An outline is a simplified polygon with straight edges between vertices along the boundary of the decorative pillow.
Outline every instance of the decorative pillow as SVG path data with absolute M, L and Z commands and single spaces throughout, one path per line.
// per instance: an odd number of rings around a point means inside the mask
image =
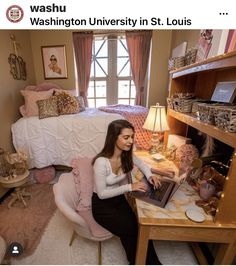
M 47 183 L 51 181 L 55 178 L 56 172 L 54 167 L 52 166 L 47 166 L 49 167 L 45 167 L 40 169 L 34 169 L 33 172 L 34 179 L 39 183 Z
M 79 104 L 80 112 L 85 111 L 85 107 L 84 98 L 81 96 L 77 96 L 76 98 Z
M 62 92 L 56 92 L 55 95 L 57 97 L 57 101 L 58 111 L 60 115 L 68 114 L 72 114 L 77 113 L 80 111 L 79 104 L 75 97 L 68 94 L 68 93 L 64 91 Z
M 40 92 L 35 91 L 25 90 L 21 90 L 21 94 L 24 96 L 25 102 L 25 114 L 27 117 L 34 116 L 38 116 L 39 112 L 38 113 L 38 108 L 37 101 L 40 100 L 47 99 L 51 97 L 53 93 L 53 90 L 45 91 L 38 91 Z
M 55 89 L 62 90 L 62 88 L 58 85 L 54 83 L 44 82 L 46 83 L 42 83 L 36 86 L 35 91 L 46 91 L 51 89 Z
M 57 98 L 56 96 L 52 96 L 48 99 L 43 100 L 39 100 L 37 101 L 39 112 L 39 119 L 43 119 L 43 118 L 59 116 L 58 108 L 57 103 Z
M 53 88 L 56 95 L 57 94 L 63 92 L 67 93 L 68 94 L 71 96 L 76 96 L 77 94 L 77 93 L 76 89 L 71 89 L 65 90 L 61 89 Z
M 35 85 L 29 85 L 25 87 L 24 90 L 26 90 L 35 91 L 36 87 Z

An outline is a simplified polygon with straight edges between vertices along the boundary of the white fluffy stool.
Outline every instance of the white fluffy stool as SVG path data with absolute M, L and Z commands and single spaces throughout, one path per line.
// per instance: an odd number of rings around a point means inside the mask
M 0 265 L 5 255 L 6 249 L 6 243 L 4 239 L 0 236 Z

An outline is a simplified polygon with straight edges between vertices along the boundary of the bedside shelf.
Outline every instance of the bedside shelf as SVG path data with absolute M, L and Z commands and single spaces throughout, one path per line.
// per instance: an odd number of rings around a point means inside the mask
M 168 115 L 169 115 L 180 121 L 197 129 L 207 134 L 212 137 L 217 139 L 226 144 L 232 147 L 236 148 L 236 133 L 232 133 L 226 132 L 212 125 L 210 125 L 199 120 L 194 116 L 190 114 L 183 113 L 177 112 L 171 109 L 168 109 Z

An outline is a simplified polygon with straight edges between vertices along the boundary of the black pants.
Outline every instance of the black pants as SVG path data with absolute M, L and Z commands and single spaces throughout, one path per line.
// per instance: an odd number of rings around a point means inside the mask
M 135 264 L 136 248 L 137 244 L 138 228 L 137 220 L 135 215 L 127 201 L 124 195 L 122 195 L 103 200 L 99 199 L 96 193 L 93 193 L 92 200 L 92 210 L 94 218 L 99 224 L 108 230 L 115 235 L 119 237 L 124 248 L 127 256 L 127 258 L 130 264 Z M 159 260 L 156 254 L 154 249 L 153 242 L 149 241 L 147 253 L 146 265 L 155 265 L 160 264 Z

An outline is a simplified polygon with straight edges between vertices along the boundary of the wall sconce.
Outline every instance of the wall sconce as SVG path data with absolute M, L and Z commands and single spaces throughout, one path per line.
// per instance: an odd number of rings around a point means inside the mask
M 160 142 L 158 137 L 158 133 L 163 132 L 169 130 L 169 127 L 167 123 L 166 116 L 165 106 L 160 106 L 158 102 L 155 106 L 152 106 L 150 107 L 148 115 L 143 126 L 143 128 L 148 130 L 151 131 L 152 131 L 151 146 L 150 153 L 153 154 L 157 153 L 160 148 Z

